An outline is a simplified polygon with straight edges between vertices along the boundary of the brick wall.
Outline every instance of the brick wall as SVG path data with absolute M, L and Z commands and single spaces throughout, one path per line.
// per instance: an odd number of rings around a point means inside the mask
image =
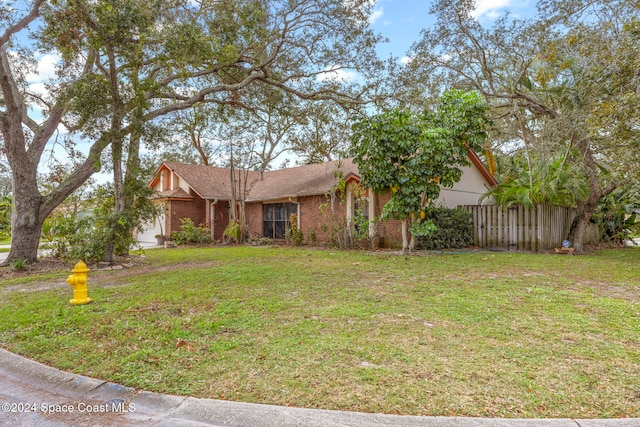
M 246 203 L 245 208 L 246 223 L 248 224 L 250 234 L 252 238 L 261 237 L 263 236 L 263 202 L 254 202 L 252 203 Z
M 317 243 L 330 243 L 332 230 L 338 233 L 343 239 L 346 222 L 346 202 L 335 199 L 332 211 L 330 200 L 324 195 L 298 197 L 297 202 L 300 206 L 300 229 L 303 233 L 305 242 L 311 242 L 311 235 L 315 234 Z M 401 222 L 397 220 L 390 220 L 378 223 L 377 228 L 378 235 L 382 238 L 381 244 L 390 247 L 402 246 L 401 232 Z M 263 237 L 263 203 L 259 202 L 247 203 L 245 208 L 246 220 L 252 237 Z M 391 194 L 387 193 L 382 195 L 377 195 L 375 215 L 380 217 L 382 206 L 390 200 Z
M 202 225 L 206 225 L 206 205 L 205 200 L 196 195 L 193 195 L 193 201 L 172 200 L 168 202 L 166 235 L 170 237 L 173 232 L 180 231 L 181 223 L 181 218 L 191 218 L 196 226 Z
M 341 233 L 346 224 L 346 203 L 336 198 L 332 210 L 330 200 L 324 195 L 297 197 L 297 201 L 300 205 L 300 229 L 304 235 L 305 242 L 310 242 L 311 234 L 315 234 L 318 243 L 329 243 L 332 229 Z M 207 216 L 208 205 L 206 201 L 194 194 L 194 201 L 169 201 L 166 220 L 166 235 L 170 237 L 172 232 L 180 230 L 181 218 L 191 218 L 196 226 L 203 225 L 208 227 Z M 401 222 L 396 219 L 377 223 L 377 233 L 382 239 L 382 244 L 389 247 L 395 247 L 401 245 Z M 247 223 L 252 237 L 263 237 L 263 202 L 258 202 L 246 203 L 245 211 Z M 223 233 L 229 222 L 229 210 L 227 201 L 219 201 L 215 206 L 214 229 L 214 239 L 219 240 L 223 238 Z M 390 199 L 392 193 L 387 193 L 380 195 L 376 195 L 375 213 L 376 217 L 380 216 L 382 208 Z
M 327 199 L 323 196 L 319 195 L 315 196 L 298 197 L 296 201 L 300 206 L 300 229 L 304 235 L 305 241 L 310 241 L 310 233 L 315 233 L 317 238 L 318 242 L 325 242 L 329 239 L 323 231 L 323 224 L 329 224 L 329 218 L 334 218 L 334 221 L 340 221 L 345 215 L 345 204 L 336 203 L 334 211 L 332 213 L 330 206 L 324 207 L 322 212 L 320 208 L 323 204 L 327 203 Z M 245 208 L 246 220 L 252 237 L 261 237 L 264 235 L 263 224 L 263 208 L 264 204 L 261 202 L 254 202 L 252 203 L 247 203 Z
M 401 224 L 400 220 L 389 219 L 391 220 L 377 222 L 377 233 L 382 239 L 382 245 L 389 247 L 402 247 Z M 382 209 L 387 202 L 391 199 L 391 192 L 389 191 L 382 194 L 376 194 L 374 197 L 376 198 L 375 207 L 375 215 L 378 219 L 382 213 Z
M 229 201 L 223 200 L 219 201 L 215 204 L 214 219 L 213 217 L 214 235 L 214 241 L 222 241 L 224 232 L 229 224 Z
M 331 238 L 331 229 L 342 232 L 346 224 L 346 202 L 341 201 L 337 198 L 334 200 L 333 209 L 329 198 L 323 195 L 317 195 L 298 198 L 300 205 L 300 230 L 304 233 L 305 241 L 309 241 L 312 234 L 315 234 L 318 243 L 329 243 Z

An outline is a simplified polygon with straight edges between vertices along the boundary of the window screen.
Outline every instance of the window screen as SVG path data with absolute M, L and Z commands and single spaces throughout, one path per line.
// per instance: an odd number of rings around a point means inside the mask
M 290 224 L 289 220 L 291 214 L 297 214 L 297 205 L 293 203 L 278 203 L 276 204 L 269 204 L 263 205 L 263 235 L 266 237 L 276 239 L 284 239 L 286 231 L 290 228 Z

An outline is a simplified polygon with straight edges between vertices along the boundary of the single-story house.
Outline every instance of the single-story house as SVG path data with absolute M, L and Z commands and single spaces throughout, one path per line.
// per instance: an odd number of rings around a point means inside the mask
M 379 218 L 383 206 L 391 197 L 390 193 L 378 194 L 359 188 L 360 178 L 357 167 L 350 158 L 336 161 L 262 172 L 252 171 L 234 172 L 241 175 L 240 187 L 245 194 L 245 219 L 252 237 L 284 238 L 292 214 L 296 214 L 298 228 L 308 240 L 328 241 L 339 227 L 347 228 L 358 211 L 367 218 Z M 229 224 L 232 195 L 231 170 L 226 168 L 170 162 L 163 162 L 148 185 L 156 191 L 156 200 L 164 206 L 164 215 L 160 215 L 154 223 L 138 234 L 138 242 L 155 241 L 155 235 L 164 235 L 170 238 L 172 233 L 180 230 L 181 218 L 191 218 L 194 224 L 208 227 L 214 240 L 221 240 L 225 229 Z M 443 188 L 436 203 L 449 207 L 478 203 L 480 197 L 496 182 L 476 154 L 469 151 L 471 165 L 463 170 L 462 179 L 451 188 Z M 400 221 L 389 220 L 377 224 L 375 232 L 387 245 L 401 244 Z M 337 187 L 337 183 L 345 183 L 341 190 Z M 239 188 L 236 192 L 239 201 L 241 192 Z

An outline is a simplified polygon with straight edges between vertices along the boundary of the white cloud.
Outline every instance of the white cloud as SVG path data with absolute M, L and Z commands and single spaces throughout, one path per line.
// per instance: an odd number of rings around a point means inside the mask
M 501 15 L 503 10 L 509 8 L 522 6 L 522 2 L 517 0 L 478 0 L 476 4 L 476 9 L 472 12 L 472 16 L 476 18 L 483 16 L 485 16 L 491 19 L 494 19 Z
M 315 78 L 319 81 L 342 81 L 346 82 L 353 81 L 357 80 L 358 75 L 355 71 L 345 70 L 338 67 L 331 67 L 326 69 Z
M 67 127 L 64 124 L 60 123 L 57 127 L 57 131 L 60 135 L 64 135 L 68 133 L 69 133 L 69 131 Z
M 368 11 L 372 11 L 368 19 L 369 24 L 373 24 L 379 20 L 384 14 L 383 7 L 377 7 L 378 0 L 364 0 L 364 2 L 360 0 L 342 0 L 343 4 L 348 10 L 357 9 L 364 13 L 368 13 Z
M 38 83 L 33 83 L 29 85 L 29 91 L 34 94 L 36 94 L 42 96 L 48 93 L 47 89 L 44 83 L 36 82 Z
M 409 65 L 414 59 L 414 57 L 406 56 L 402 56 L 404 57 L 400 58 L 400 62 L 404 65 Z
M 56 76 L 56 65 L 60 62 L 61 58 L 57 55 L 53 54 L 45 54 L 38 59 L 37 67 L 35 73 L 29 73 L 27 76 L 27 81 L 30 83 L 36 83 L 55 78 Z
M 380 8 L 374 9 L 368 20 L 370 24 L 373 24 L 379 20 L 384 14 L 383 8 L 381 6 Z

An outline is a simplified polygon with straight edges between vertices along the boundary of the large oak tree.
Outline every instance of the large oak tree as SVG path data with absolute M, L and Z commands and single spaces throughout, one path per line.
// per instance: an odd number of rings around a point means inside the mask
M 122 0 L 17 1 L 4 1 L 0 9 L 0 20 L 4 29 L 0 35 L 0 126 L 3 148 L 11 168 L 16 212 L 11 251 L 6 263 L 16 260 L 35 261 L 43 221 L 64 199 L 101 168 L 101 157 L 107 148 L 111 149 L 116 189 L 120 188 L 119 210 L 127 205 L 125 188 L 128 173 L 135 175 L 140 140 L 144 137 L 146 125 L 171 112 L 190 108 L 199 103 L 212 103 L 243 108 L 243 101 L 233 94 L 253 84 L 266 85 L 304 99 L 330 99 L 347 103 L 365 103 L 370 87 L 363 85 L 346 91 L 318 77 L 330 71 L 346 69 L 359 71 L 365 81 L 375 84 L 377 63 L 374 47 L 379 38 L 368 29 L 369 1 L 315 0 L 281 1 L 238 0 L 211 1 L 165 0 L 132 1 Z M 44 152 L 58 128 L 63 124 L 72 132 L 90 142 L 90 150 L 64 181 L 45 194 L 38 187 L 37 178 Z M 57 78 L 50 82 L 46 95 L 36 95 L 25 82 L 25 65 L 43 52 L 59 54 Z M 35 42 L 25 41 L 27 32 Z

